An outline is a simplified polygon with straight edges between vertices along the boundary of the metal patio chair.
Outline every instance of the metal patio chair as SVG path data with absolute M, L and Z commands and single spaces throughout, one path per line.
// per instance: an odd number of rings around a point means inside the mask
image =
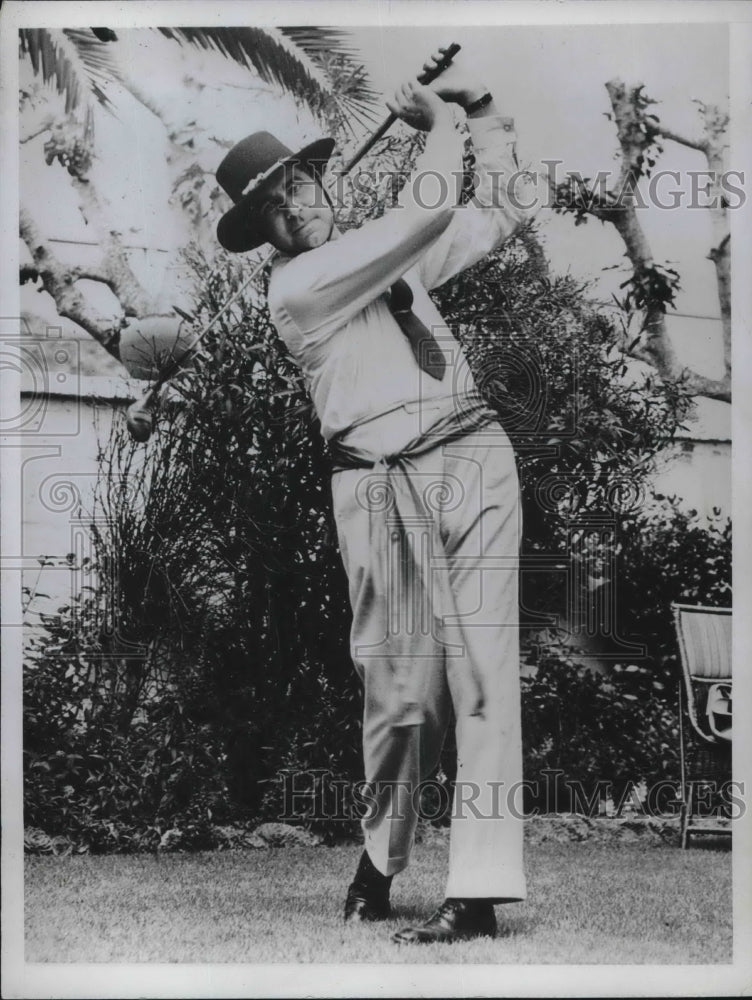
M 730 822 L 722 826 L 715 811 L 715 822 L 697 822 L 697 788 L 704 785 L 712 793 L 731 778 L 732 714 L 732 686 L 731 609 L 675 604 L 671 605 L 674 616 L 683 674 L 678 690 L 680 726 L 681 806 L 681 847 L 687 848 L 691 834 L 731 834 Z

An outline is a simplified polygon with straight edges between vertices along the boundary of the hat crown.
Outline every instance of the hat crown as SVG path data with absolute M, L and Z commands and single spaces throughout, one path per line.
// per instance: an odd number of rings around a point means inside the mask
M 216 180 L 236 205 L 241 200 L 244 190 L 252 180 L 278 163 L 292 156 L 292 151 L 269 132 L 263 131 L 251 134 L 236 144 L 221 162 L 216 172 Z

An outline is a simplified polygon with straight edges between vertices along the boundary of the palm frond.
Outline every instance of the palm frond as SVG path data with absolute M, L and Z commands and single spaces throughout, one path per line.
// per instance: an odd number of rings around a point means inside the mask
M 43 29 L 21 29 L 19 33 L 21 52 L 29 56 L 35 73 L 41 73 L 44 83 L 53 82 L 58 92 L 65 97 L 66 112 L 70 112 L 80 104 L 85 94 L 92 94 L 104 106 L 111 106 L 105 91 L 107 83 L 120 80 L 120 74 L 107 43 L 99 40 L 89 29 L 67 29 L 59 30 Z
M 361 124 L 365 121 L 372 124 L 381 117 L 377 110 L 381 105 L 380 95 L 371 85 L 356 48 L 349 44 L 351 37 L 346 30 L 321 26 L 283 26 L 278 30 L 287 37 L 317 65 L 326 73 L 327 79 L 331 80 L 333 66 L 337 67 L 339 76 L 348 75 L 347 93 L 336 95 Z
M 188 43 L 205 50 L 213 50 L 254 72 L 266 82 L 280 87 L 315 110 L 335 106 L 344 124 L 352 130 L 352 121 L 367 129 L 377 118 L 378 95 L 373 89 L 353 47 L 348 44 L 348 33 L 341 29 L 315 26 L 301 27 L 291 26 L 282 28 L 158 28 L 161 34 L 181 44 Z M 106 37 L 108 29 L 21 29 L 19 33 L 21 52 L 30 58 L 35 73 L 41 74 L 45 83 L 52 82 L 65 98 L 66 113 L 75 108 L 91 94 L 103 105 L 110 107 L 106 92 L 107 82 L 121 81 L 121 75 Z
M 328 69 L 334 56 L 342 60 L 355 77 L 359 71 L 354 52 L 343 43 L 346 34 L 335 29 L 303 28 L 287 28 L 222 27 L 218 28 L 158 28 L 162 34 L 180 43 L 189 43 L 208 51 L 216 51 L 258 74 L 266 82 L 278 86 L 313 107 L 329 99 L 337 103 L 343 111 L 360 121 L 374 117 L 375 95 L 362 70 L 356 86 L 343 95 L 332 82 Z

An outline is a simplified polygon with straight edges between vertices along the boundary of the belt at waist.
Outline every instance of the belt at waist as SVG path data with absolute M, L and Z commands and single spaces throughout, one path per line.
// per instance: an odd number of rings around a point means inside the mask
M 401 458 L 415 457 L 441 445 L 450 443 L 467 434 L 484 427 L 498 420 L 498 416 L 480 397 L 474 396 L 459 397 L 452 410 L 432 425 L 427 431 L 412 438 L 397 453 L 385 455 L 375 461 L 358 448 L 347 444 L 342 440 L 343 434 L 337 435 L 328 442 L 329 448 L 334 461 L 333 472 L 338 472 L 350 469 L 369 469 L 377 466 L 390 467 L 396 465 Z

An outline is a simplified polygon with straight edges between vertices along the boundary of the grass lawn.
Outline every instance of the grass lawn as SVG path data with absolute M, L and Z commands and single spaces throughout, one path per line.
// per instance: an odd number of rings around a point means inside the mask
M 535 964 L 728 963 L 732 958 L 731 853 L 727 850 L 630 844 L 609 846 L 578 843 L 530 845 L 526 851 L 529 896 L 525 902 L 497 907 L 501 936 L 446 946 L 394 946 L 388 940 L 393 930 L 426 916 L 442 898 L 447 861 L 446 841 L 417 844 L 411 867 L 395 879 L 392 894 L 396 917 L 387 923 L 346 928 L 340 920 L 344 894 L 361 849 L 356 846 L 257 850 L 150 856 L 31 857 L 26 861 L 26 962 L 349 963 L 531 963 Z

